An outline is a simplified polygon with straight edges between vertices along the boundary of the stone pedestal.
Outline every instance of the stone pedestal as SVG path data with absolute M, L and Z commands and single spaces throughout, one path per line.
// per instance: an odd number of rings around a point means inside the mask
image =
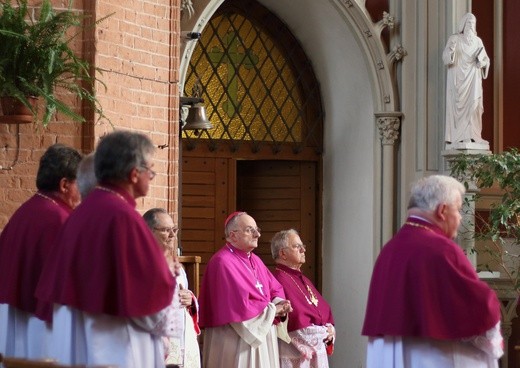
M 476 269 L 477 261 L 477 254 L 475 250 L 475 206 L 474 197 L 479 191 L 475 183 L 469 180 L 469 175 L 466 177 L 456 178 L 462 182 L 467 182 L 469 187 L 467 188 L 463 204 L 463 208 L 462 221 L 456 241 L 462 248 L 472 264 Z M 478 149 L 450 149 L 440 152 L 446 161 L 446 174 L 450 173 L 451 164 L 450 162 L 460 155 L 464 154 L 471 155 L 487 155 L 491 154 L 491 151 Z M 483 145 L 480 143 L 465 143 L 461 142 L 456 144 L 459 146 L 474 147 L 478 145 Z M 487 146 L 489 149 L 489 144 Z

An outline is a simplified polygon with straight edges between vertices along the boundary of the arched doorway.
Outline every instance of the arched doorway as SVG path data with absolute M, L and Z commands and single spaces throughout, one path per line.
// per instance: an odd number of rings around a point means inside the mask
M 304 272 L 319 285 L 321 245 L 321 165 L 323 116 L 320 91 L 310 63 L 298 42 L 281 21 L 257 2 L 232 0 L 223 3 L 208 23 L 192 55 L 184 87 L 187 97 L 196 91 L 204 98 L 208 118 L 216 128 L 201 133 L 183 132 L 182 147 L 182 227 L 181 244 L 184 255 L 198 255 L 202 257 L 201 273 L 212 254 L 224 244 L 223 223 L 228 213 L 237 209 L 246 211 L 252 215 L 263 230 L 258 253 L 268 265 L 273 263 L 270 255 L 269 242 L 273 234 L 281 229 L 296 228 L 301 234 L 302 239 L 307 245 L 307 262 Z

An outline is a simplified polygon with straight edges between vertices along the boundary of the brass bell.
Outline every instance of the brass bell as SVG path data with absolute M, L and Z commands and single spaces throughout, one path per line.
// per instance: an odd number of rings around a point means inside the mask
M 213 126 L 209 120 L 207 120 L 204 105 L 201 103 L 196 103 L 189 108 L 188 116 L 186 118 L 186 122 L 182 129 L 185 130 L 206 130 L 213 129 Z

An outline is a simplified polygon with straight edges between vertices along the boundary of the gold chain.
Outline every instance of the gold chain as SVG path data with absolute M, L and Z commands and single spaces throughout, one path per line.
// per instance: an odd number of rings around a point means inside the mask
M 305 294 L 296 281 L 291 275 L 284 270 L 277 267 L 276 269 L 284 273 L 289 276 L 304 297 L 308 304 L 312 304 L 317 307 L 318 305 L 318 300 L 316 296 L 312 291 L 310 287 L 303 280 L 303 282 L 306 287 L 309 294 L 310 298 Z
M 434 232 L 434 230 L 427 226 L 420 224 L 412 222 L 407 221 L 406 223 L 405 221 L 405 225 L 409 225 L 415 227 L 426 229 L 426 230 Z
M 100 186 L 96 186 L 95 188 L 100 189 L 107 192 L 111 193 L 117 196 L 121 199 L 126 202 L 125 198 L 119 193 L 108 188 Z
M 36 195 L 41 197 L 50 201 L 56 205 L 58 206 L 58 203 L 53 199 L 52 198 L 45 195 L 39 192 L 36 192 Z

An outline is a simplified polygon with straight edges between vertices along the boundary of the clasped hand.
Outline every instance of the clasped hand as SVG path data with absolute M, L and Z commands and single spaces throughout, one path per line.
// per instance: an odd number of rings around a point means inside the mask
M 179 299 L 180 303 L 183 307 L 187 307 L 191 306 L 192 302 L 192 294 L 189 290 L 185 289 L 184 288 L 180 283 L 179 285 Z
M 288 313 L 292 312 L 294 310 L 293 309 L 289 300 L 285 300 L 276 304 L 276 316 L 284 316 Z

